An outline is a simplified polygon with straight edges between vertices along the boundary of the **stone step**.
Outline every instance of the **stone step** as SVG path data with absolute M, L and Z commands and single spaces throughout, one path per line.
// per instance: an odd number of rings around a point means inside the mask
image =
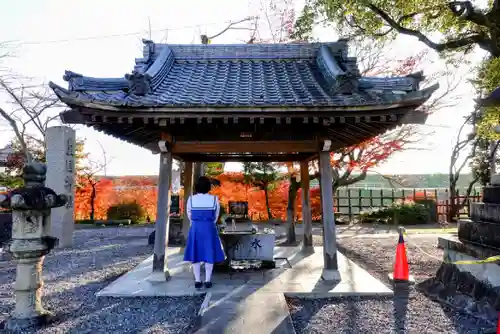
M 436 300 L 477 319 L 475 326 L 482 333 L 487 333 L 496 328 L 498 316 L 497 310 L 500 306 L 500 266 L 494 263 L 477 265 L 478 264 L 452 264 L 456 261 L 473 261 L 494 255 L 498 255 L 498 250 L 496 253 L 491 249 L 461 242 L 455 236 L 438 237 L 439 247 L 444 249 L 444 260 L 434 277 L 419 283 L 416 288 L 432 299 Z
M 458 236 L 460 240 L 467 242 L 471 242 L 481 246 L 489 247 L 493 247 L 500 250 L 500 224 L 498 223 L 479 221 L 474 221 L 465 219 L 459 221 L 458 228 Z
M 274 293 L 259 291 L 254 288 L 242 288 L 229 295 L 213 295 L 206 309 L 201 316 L 198 328 L 195 333 L 199 334 L 206 333 L 214 333 L 221 334 L 225 333 L 238 334 L 294 334 L 295 330 L 291 319 L 284 295 L 281 293 Z

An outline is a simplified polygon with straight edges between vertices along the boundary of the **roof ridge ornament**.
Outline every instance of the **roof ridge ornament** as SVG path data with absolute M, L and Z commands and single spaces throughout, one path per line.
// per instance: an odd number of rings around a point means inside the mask
M 63 80 L 68 82 L 68 89 L 71 90 L 76 90 L 84 84 L 84 82 L 83 75 L 69 70 L 65 70 L 65 74 L 63 76 Z
M 333 93 L 336 92 L 343 94 L 349 94 L 358 90 L 359 87 L 358 76 L 354 73 L 343 68 L 332 54 L 327 46 L 324 45 L 320 47 L 316 61 L 322 72 L 324 77 L 330 86 Z M 347 43 L 347 41 L 342 40 L 343 43 Z
M 412 87 L 413 85 L 413 90 L 419 90 L 421 82 L 425 80 L 426 78 L 424 75 L 422 70 L 419 71 L 415 72 L 414 72 L 407 75 L 405 77 L 413 79 L 414 81 Z
M 127 86 L 127 81 L 122 78 L 97 78 L 85 76 L 79 73 L 74 72 L 66 69 L 63 79 L 68 82 L 68 91 L 115 91 L 124 90 Z
M 151 91 L 151 76 L 146 73 L 142 73 L 134 70 L 131 74 L 126 74 L 125 77 L 129 84 L 129 93 L 134 94 L 140 96 L 148 95 Z
M 63 80 L 68 81 L 75 78 L 79 78 L 83 77 L 83 75 L 69 70 L 65 70 L 65 74 L 63 76 Z
M 142 58 L 136 58 L 135 61 L 136 65 L 134 67 L 134 71 L 145 72 L 146 72 L 147 68 L 153 63 L 154 54 L 156 51 L 156 43 L 154 43 L 154 41 L 147 39 L 142 39 L 143 47 Z
M 145 62 L 148 63 L 152 62 L 153 58 L 153 56 L 156 50 L 156 46 L 154 42 L 154 41 L 147 39 L 142 39 L 143 45 L 144 43 L 143 50 L 143 54 Z
M 346 60 L 348 57 L 349 50 L 349 46 L 350 38 L 344 37 L 337 39 L 337 43 L 342 44 L 343 44 L 343 46 L 340 54 L 343 60 Z

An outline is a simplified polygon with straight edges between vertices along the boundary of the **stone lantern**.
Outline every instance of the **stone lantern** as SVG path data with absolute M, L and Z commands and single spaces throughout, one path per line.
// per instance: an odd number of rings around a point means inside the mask
M 12 191 L 6 195 L 0 195 L 0 206 L 12 210 L 12 240 L 8 246 L 8 250 L 17 265 L 16 278 L 14 286 L 15 294 L 15 308 L 6 324 L 7 329 L 16 330 L 37 326 L 44 323 L 51 314 L 42 307 L 41 296 L 43 283 L 42 268 L 44 258 L 57 243 L 58 239 L 50 236 L 50 219 L 51 209 L 63 206 L 67 200 L 66 195 L 58 195 L 51 189 L 44 186 L 47 169 L 45 165 L 35 162 L 24 167 L 23 171 L 24 187 Z

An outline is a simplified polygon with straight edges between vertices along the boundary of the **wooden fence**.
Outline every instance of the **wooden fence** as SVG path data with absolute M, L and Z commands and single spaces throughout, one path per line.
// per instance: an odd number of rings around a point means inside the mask
M 435 200 L 438 214 L 440 220 L 446 220 L 451 209 L 451 200 L 447 189 L 379 189 L 351 188 L 337 189 L 334 203 L 335 211 L 350 218 L 357 215 L 362 211 L 370 208 L 385 207 L 389 206 L 396 202 L 404 200 Z M 468 215 L 470 203 L 481 201 L 481 194 L 479 189 L 473 191 L 471 195 L 466 201 L 464 208 L 460 211 L 460 215 Z M 465 198 L 463 190 L 458 192 L 456 199 L 461 201 Z

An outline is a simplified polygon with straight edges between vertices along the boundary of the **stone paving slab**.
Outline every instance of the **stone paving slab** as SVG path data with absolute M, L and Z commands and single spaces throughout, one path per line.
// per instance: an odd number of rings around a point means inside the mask
M 201 323 L 195 333 L 200 334 L 204 333 L 257 334 L 269 333 L 278 334 L 293 334 L 295 331 L 289 312 L 284 295 L 280 293 L 270 293 L 258 291 L 251 287 L 236 288 L 230 295 L 213 295 L 212 300 L 202 317 Z
M 342 281 L 334 283 L 327 283 L 321 279 L 323 263 L 322 247 L 315 247 L 313 253 L 302 253 L 299 247 L 275 247 L 275 257 L 287 257 L 291 267 L 284 261 L 278 263 L 282 267 L 272 270 L 230 274 L 224 273 L 215 273 L 212 280 L 214 284 L 210 290 L 214 295 L 231 293 L 235 289 L 242 287 L 270 293 L 282 293 L 288 296 L 320 298 L 340 296 L 379 295 L 393 295 L 392 290 L 341 254 L 338 252 L 339 270 Z M 204 294 L 205 290 L 196 290 L 189 264 L 182 261 L 182 252 L 180 248 L 168 248 L 168 261 L 172 278 L 166 282 L 154 283 L 149 281 L 152 265 L 152 257 L 147 259 L 132 271 L 119 278 L 102 290 L 98 292 L 96 296 L 126 297 L 163 296 L 188 296 Z

